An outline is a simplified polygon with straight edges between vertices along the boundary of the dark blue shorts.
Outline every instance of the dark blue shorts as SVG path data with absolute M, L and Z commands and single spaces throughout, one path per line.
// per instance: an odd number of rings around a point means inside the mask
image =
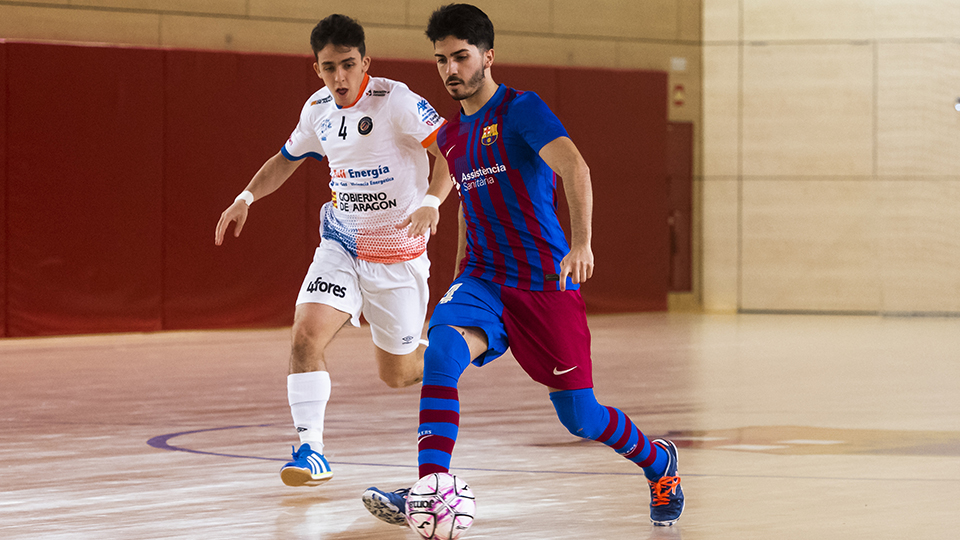
M 585 306 L 579 291 L 529 291 L 506 287 L 477 278 L 461 275 L 451 286 L 435 308 L 429 323 L 430 328 L 441 325 L 479 328 L 487 335 L 488 350 L 472 362 L 480 366 L 504 354 L 509 347 L 520 365 L 532 379 L 551 388 L 570 390 L 593 387 L 590 348 L 590 334 L 585 315 Z

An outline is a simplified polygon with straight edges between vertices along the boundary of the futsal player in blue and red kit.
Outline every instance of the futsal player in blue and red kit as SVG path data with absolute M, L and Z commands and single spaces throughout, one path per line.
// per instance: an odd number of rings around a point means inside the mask
M 426 33 L 433 43 L 438 68 L 449 94 L 462 104 L 461 114 L 440 129 L 436 142 L 444 155 L 461 200 L 460 273 L 436 307 L 429 323 L 429 345 L 425 354 L 418 443 L 419 476 L 448 471 L 459 425 L 458 379 L 471 362 L 479 367 L 503 354 L 509 348 L 528 376 L 546 387 L 561 423 L 574 435 L 602 442 L 642 468 L 651 488 L 650 516 L 654 525 L 673 525 L 682 513 L 684 502 L 677 469 L 677 449 L 670 440 L 649 440 L 621 410 L 599 404 L 594 396 L 589 331 L 579 285 L 592 276 L 594 262 L 591 247 L 592 191 L 588 167 L 559 120 L 537 95 L 496 84 L 491 77 L 494 31 L 490 20 L 478 7 L 452 3 L 433 12 Z M 403 525 L 407 489 L 387 493 L 372 487 L 362 497 L 369 511 L 384 521 Z M 556 174 L 562 177 L 571 215 L 571 237 L 568 245 L 556 212 Z

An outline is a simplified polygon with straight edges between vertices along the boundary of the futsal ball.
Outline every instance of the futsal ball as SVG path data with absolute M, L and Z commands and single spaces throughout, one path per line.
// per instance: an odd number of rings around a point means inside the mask
M 423 538 L 429 540 L 456 540 L 473 524 L 476 507 L 475 498 L 471 489 L 462 479 L 447 473 L 433 473 L 420 479 L 410 490 L 407 497 L 407 508 L 406 517 L 408 525 Z

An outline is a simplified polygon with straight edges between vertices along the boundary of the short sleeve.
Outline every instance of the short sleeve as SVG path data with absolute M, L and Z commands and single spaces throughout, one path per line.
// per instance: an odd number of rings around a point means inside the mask
M 535 152 L 539 153 L 543 146 L 559 138 L 568 136 L 564 126 L 553 112 L 537 94 L 532 92 L 525 92 L 514 100 L 509 112 L 511 121 L 515 121 L 515 128 Z
M 397 115 L 400 132 L 413 137 L 425 148 L 429 147 L 436 139 L 437 131 L 445 122 L 428 101 L 410 90 L 405 86 L 398 86 L 391 94 L 391 106 Z
M 289 161 L 297 161 L 309 157 L 322 160 L 325 154 L 321 143 L 314 128 L 314 123 L 310 114 L 310 108 L 312 104 L 309 100 L 303 107 L 298 124 L 280 151 Z

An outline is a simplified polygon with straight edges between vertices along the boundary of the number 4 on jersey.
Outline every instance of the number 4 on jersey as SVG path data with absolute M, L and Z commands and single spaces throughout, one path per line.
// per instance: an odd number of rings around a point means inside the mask
M 338 132 L 338 136 L 345 140 L 347 136 L 347 130 L 345 124 L 345 115 L 341 120 L 341 125 Z

